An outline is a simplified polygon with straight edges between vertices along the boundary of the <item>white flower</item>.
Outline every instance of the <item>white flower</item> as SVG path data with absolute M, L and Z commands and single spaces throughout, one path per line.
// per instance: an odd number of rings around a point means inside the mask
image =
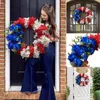
M 38 43 L 40 43 L 44 45 L 44 47 L 47 47 L 51 41 L 49 38 L 44 35 L 38 39 L 34 40 L 33 44 L 36 45 Z
M 33 26 L 33 30 L 34 30 L 38 29 L 41 25 L 45 25 L 42 23 L 37 19 L 34 24 Z
M 40 42 L 40 39 L 36 39 L 35 41 L 34 39 L 33 45 L 35 45 Z
M 46 47 L 48 46 L 51 41 L 49 38 L 44 35 L 40 38 L 40 42 Z
M 80 24 L 84 24 L 84 19 L 80 21 Z
M 46 25 L 46 27 L 50 28 L 52 26 L 48 24 L 48 23 L 44 24 Z
M 82 12 L 84 9 L 84 7 L 81 7 Z
M 91 15 L 85 17 L 88 18 L 92 19 L 94 17 Z
M 85 12 L 88 12 L 89 10 L 90 9 L 86 8 Z
M 28 58 L 30 54 L 29 49 L 29 45 L 26 49 L 24 48 L 21 52 L 22 59 L 23 58 Z
M 34 40 L 37 36 L 37 35 L 36 33 L 34 36 Z
M 25 28 L 28 28 L 28 24 L 29 18 L 24 18 L 25 22 L 24 24 Z
M 10 31 L 9 29 L 9 34 L 12 34 L 13 32 L 14 31 Z
M 33 58 L 39 58 L 39 56 L 40 52 L 37 50 L 37 46 L 35 46 L 34 49 L 34 53 Z
M 82 77 L 81 80 L 83 82 L 86 80 Z

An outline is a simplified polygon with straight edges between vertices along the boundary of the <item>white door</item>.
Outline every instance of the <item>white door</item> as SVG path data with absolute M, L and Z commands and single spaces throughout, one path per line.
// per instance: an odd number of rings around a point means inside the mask
M 73 83 L 74 81 L 73 89 L 74 99 L 72 100 L 90 100 L 90 81 L 89 84 L 85 86 L 81 86 L 77 84 L 76 85 L 76 80 L 75 79 L 78 74 L 79 74 L 76 70 L 76 68 L 74 68 L 74 73 L 73 78 L 74 76 L 74 80 Z M 84 73 L 90 77 L 90 70 L 88 69 L 87 73 Z
M 89 84 L 85 86 L 80 86 L 76 84 L 76 76 L 80 73 L 76 71 L 76 68 L 71 67 L 67 67 L 67 84 L 70 90 L 70 94 L 69 95 L 68 100 L 90 100 L 90 82 L 89 80 Z M 89 76 L 90 78 L 90 69 L 88 69 L 88 70 L 85 74 Z

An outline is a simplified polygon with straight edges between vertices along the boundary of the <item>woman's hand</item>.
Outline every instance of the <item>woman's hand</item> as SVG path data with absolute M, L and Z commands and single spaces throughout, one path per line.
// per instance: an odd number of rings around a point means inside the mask
M 59 40 L 59 38 L 55 37 L 56 38 L 52 37 L 50 38 L 52 42 L 58 42 Z

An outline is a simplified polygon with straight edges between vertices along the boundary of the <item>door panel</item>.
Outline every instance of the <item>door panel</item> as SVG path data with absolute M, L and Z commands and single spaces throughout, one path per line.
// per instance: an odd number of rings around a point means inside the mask
M 74 92 L 73 90 L 74 96 L 74 100 L 90 100 L 90 82 L 89 80 L 89 84 L 85 86 L 80 86 L 76 84 L 76 80 L 75 80 L 77 75 L 80 73 L 76 71 L 76 68 L 74 68 L 74 76 L 73 74 L 74 80 L 74 87 L 73 88 Z M 84 74 L 87 75 L 88 75 L 90 79 L 90 69 L 88 69 L 88 71 Z M 82 70 L 82 69 L 81 68 L 81 70 Z
M 19 18 L 17 17 L 29 17 L 33 16 L 37 18 L 39 18 L 40 13 L 40 9 L 43 4 L 48 2 L 49 3 L 53 4 L 54 6 L 55 2 L 54 4 L 54 0 L 10 0 L 10 21 L 14 21 L 15 20 Z M 10 71 L 11 81 L 11 85 L 21 85 L 22 80 L 23 78 L 25 67 L 25 59 L 22 59 L 21 56 L 18 55 L 13 53 L 14 52 L 10 52 Z M 23 38 L 23 42 L 24 42 L 29 45 L 32 44 L 33 40 L 34 33 L 32 29 L 30 30 L 26 30 L 24 35 Z M 41 62 L 39 63 L 34 67 L 36 67 L 37 79 L 37 84 L 40 85 L 44 82 L 42 82 L 43 80 L 43 74 L 44 72 L 41 66 Z M 53 79 L 55 79 L 55 67 L 53 67 Z M 54 65 L 52 66 L 55 66 L 55 62 L 54 60 Z

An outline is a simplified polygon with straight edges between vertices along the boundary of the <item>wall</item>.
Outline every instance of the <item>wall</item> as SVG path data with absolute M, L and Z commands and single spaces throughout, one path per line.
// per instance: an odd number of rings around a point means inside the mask
M 5 54 L 4 49 L 5 46 L 3 45 L 5 44 L 4 39 L 4 32 L 5 20 L 4 18 L 5 16 L 4 17 L 5 13 L 4 9 L 5 11 L 4 6 L 5 8 L 4 4 L 5 6 L 5 1 L 4 0 L 0 0 L 0 98 L 5 98 L 4 97 L 4 75 L 5 63 L 4 65 L 5 60 L 3 59 L 5 59 L 4 52 Z M 0 99 L 1 100 L 3 99 Z

